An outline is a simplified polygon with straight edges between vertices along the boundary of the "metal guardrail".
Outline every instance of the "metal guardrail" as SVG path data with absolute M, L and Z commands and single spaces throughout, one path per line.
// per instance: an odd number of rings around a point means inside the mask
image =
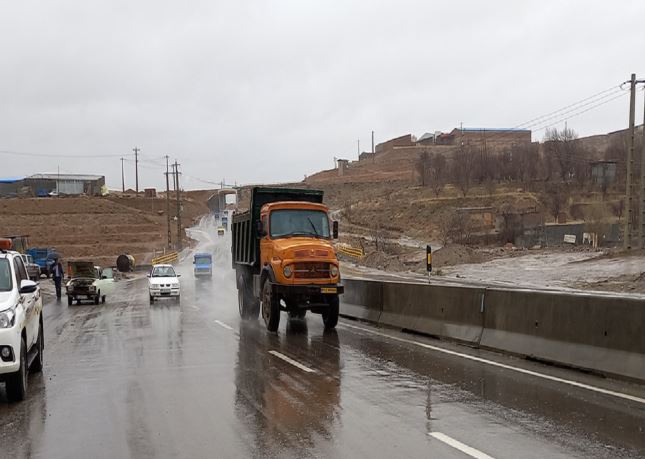
M 344 245 L 340 245 L 336 248 L 338 252 L 350 257 L 355 258 L 361 258 L 365 256 L 364 250 L 361 248 L 354 248 L 350 246 Z
M 153 258 L 151 262 L 151 264 L 155 265 L 158 264 L 172 264 L 177 262 L 178 260 L 178 253 L 176 252 L 170 252 L 161 256 Z

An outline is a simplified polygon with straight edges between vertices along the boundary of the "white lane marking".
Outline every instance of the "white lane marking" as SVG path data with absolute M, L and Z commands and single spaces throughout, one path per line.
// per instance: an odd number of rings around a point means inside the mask
M 234 329 L 228 325 L 218 320 L 214 320 L 214 324 L 215 323 L 226 329 L 233 331 Z
M 493 457 L 486 454 L 478 450 L 460 442 L 440 432 L 432 432 L 428 434 L 428 435 L 474 458 L 479 459 L 493 459 Z
M 294 360 L 289 357 L 274 350 L 270 350 L 269 353 L 282 360 L 308 373 L 313 373 L 316 371 L 300 363 Z
M 352 328 L 401 342 L 416 345 L 421 347 L 485 364 L 552 381 L 592 391 L 642 404 L 645 404 L 645 398 L 635 396 L 602 388 L 541 373 L 534 371 L 521 368 L 458 352 L 431 345 L 386 334 L 356 326 L 344 323 L 340 326 Z

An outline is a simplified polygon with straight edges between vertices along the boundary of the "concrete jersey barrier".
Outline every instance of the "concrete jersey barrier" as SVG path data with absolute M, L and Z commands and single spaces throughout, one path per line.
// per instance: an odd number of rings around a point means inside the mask
M 484 322 L 481 308 L 484 294 L 484 288 L 477 288 L 385 282 L 383 286 L 383 311 L 380 318 L 379 323 L 408 330 L 470 343 L 478 343 L 481 336 Z
M 416 284 L 346 279 L 344 296 L 341 306 L 341 314 L 379 324 L 459 341 L 482 347 L 601 373 L 645 381 L 645 300 L 594 295 L 494 288 L 486 289 L 477 287 Z
M 579 368 L 637 379 L 645 381 L 645 301 L 632 298 L 616 298 L 583 294 L 557 293 L 501 289 L 489 289 L 486 294 L 484 331 L 480 346 Z

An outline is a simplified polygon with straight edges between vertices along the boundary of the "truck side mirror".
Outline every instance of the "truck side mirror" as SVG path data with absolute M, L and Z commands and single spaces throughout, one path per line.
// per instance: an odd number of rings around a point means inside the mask
M 332 231 L 333 239 L 338 239 L 338 221 L 333 221 L 332 226 Z
M 258 220 L 256 229 L 257 233 L 257 237 L 260 238 L 266 236 L 266 232 L 264 227 L 262 223 L 262 221 L 259 221 Z

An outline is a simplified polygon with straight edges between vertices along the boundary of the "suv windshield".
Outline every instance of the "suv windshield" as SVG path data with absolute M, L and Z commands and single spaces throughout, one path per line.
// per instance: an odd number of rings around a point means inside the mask
M 156 267 L 154 268 L 152 273 L 152 277 L 176 277 L 175 272 L 173 268 L 171 267 L 165 267 L 161 266 L 163 267 Z
M 0 291 L 11 291 L 12 287 L 12 279 L 10 266 L 9 261 L 5 258 L 0 259 Z
M 330 238 L 329 221 L 327 214 L 323 211 L 300 209 L 283 209 L 271 212 L 270 219 L 270 234 L 272 238 L 277 238 L 293 236 L 309 236 L 325 238 Z

